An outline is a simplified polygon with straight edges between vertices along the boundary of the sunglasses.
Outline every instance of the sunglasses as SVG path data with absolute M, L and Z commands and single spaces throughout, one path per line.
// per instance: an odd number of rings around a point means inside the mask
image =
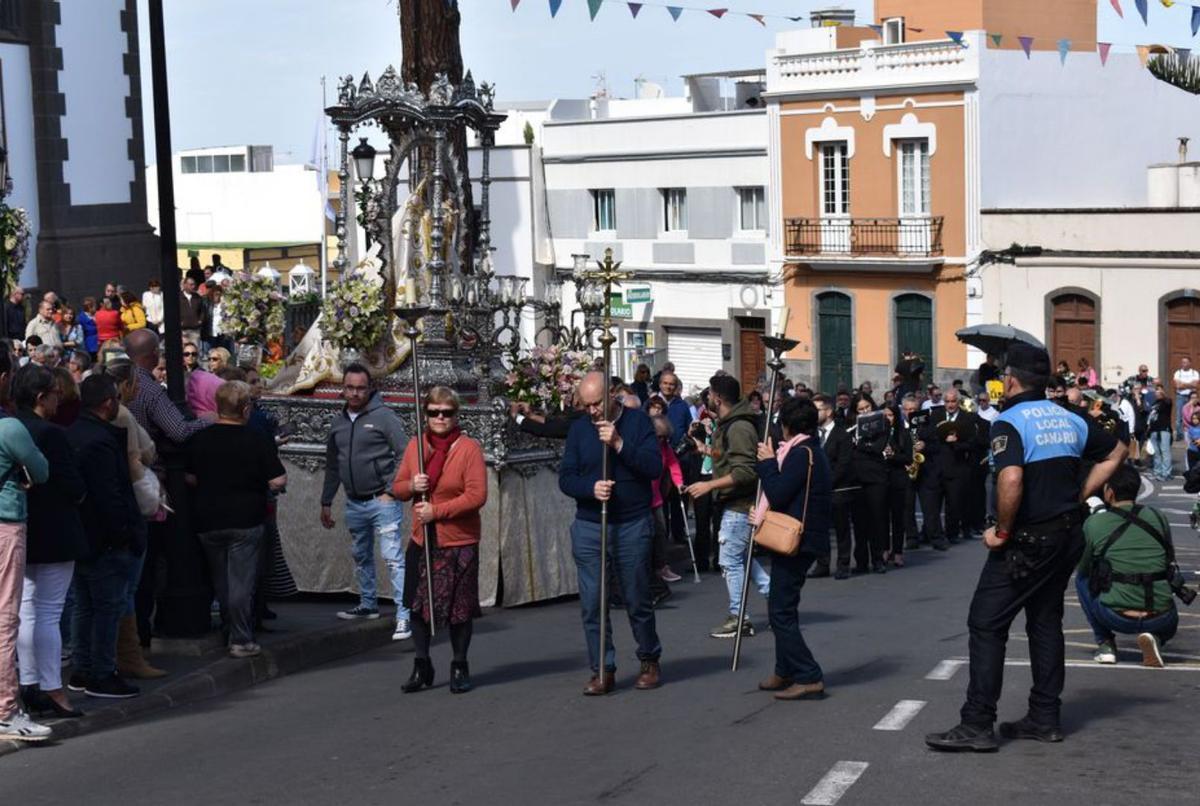
M 453 409 L 438 409 L 426 408 L 425 412 L 427 419 L 449 419 L 455 417 L 457 414 L 457 410 Z
M 195 357 L 199 354 L 196 352 L 186 352 L 186 350 L 183 354 L 184 357 Z

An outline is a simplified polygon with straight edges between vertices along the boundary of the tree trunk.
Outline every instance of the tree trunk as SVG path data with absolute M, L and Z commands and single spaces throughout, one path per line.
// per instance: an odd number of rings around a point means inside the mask
M 464 72 L 459 33 L 461 17 L 458 3 L 449 3 L 445 0 L 398 0 L 400 18 L 402 54 L 401 77 L 405 83 L 412 82 L 427 94 L 438 73 L 445 73 L 450 83 L 456 87 L 462 83 Z M 457 152 L 459 174 L 462 179 L 461 196 L 464 208 L 460 211 L 461 232 L 459 258 L 463 271 L 468 274 L 472 271 L 471 256 L 474 251 L 478 229 L 469 174 L 466 132 L 464 126 L 450 133 L 449 141 Z

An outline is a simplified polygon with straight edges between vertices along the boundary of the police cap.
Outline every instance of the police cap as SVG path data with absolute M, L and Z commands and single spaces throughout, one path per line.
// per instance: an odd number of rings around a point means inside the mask
M 1006 356 L 1006 363 L 1008 367 L 1019 370 L 1038 376 L 1048 376 L 1050 372 L 1050 360 L 1046 349 L 1015 340 L 1008 348 Z

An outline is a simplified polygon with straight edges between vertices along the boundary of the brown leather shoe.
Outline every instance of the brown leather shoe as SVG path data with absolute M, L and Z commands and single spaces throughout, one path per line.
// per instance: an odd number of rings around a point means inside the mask
M 650 661 L 646 660 L 641 662 L 641 671 L 635 682 L 635 688 L 639 690 L 648 690 L 657 688 L 661 685 L 660 674 L 660 664 L 656 661 Z
M 605 695 L 613 691 L 615 684 L 615 673 L 610 671 L 605 671 L 602 678 L 600 675 L 593 675 L 583 692 L 584 696 L 598 696 Z
M 763 691 L 782 691 L 793 685 L 793 679 L 781 677 L 773 673 L 758 684 L 758 688 Z
M 774 697 L 779 700 L 810 700 L 823 699 L 825 696 L 825 689 L 822 682 L 808 684 L 800 683 L 794 683 L 785 689 L 774 694 Z

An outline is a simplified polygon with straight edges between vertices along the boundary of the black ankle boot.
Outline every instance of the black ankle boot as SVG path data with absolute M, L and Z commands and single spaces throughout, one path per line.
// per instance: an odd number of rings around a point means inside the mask
M 403 693 L 412 693 L 427 687 L 431 687 L 434 679 L 434 670 L 431 661 L 427 658 L 416 658 L 414 662 L 413 670 L 408 681 L 400 687 Z
M 451 671 L 450 692 L 456 694 L 470 692 L 473 688 L 470 678 L 468 662 L 464 661 L 453 661 L 451 664 Z

